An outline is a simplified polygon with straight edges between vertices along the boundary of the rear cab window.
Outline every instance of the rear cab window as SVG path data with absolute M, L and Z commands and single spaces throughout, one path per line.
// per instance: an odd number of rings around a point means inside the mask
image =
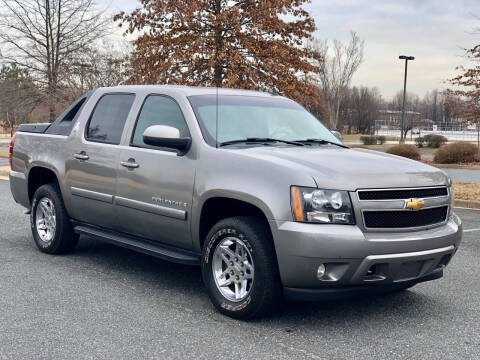
M 55 135 L 62 135 L 66 136 L 70 135 L 72 129 L 84 105 L 93 93 L 93 91 L 90 91 L 77 100 L 49 126 L 45 133 Z
M 105 94 L 99 99 L 90 117 L 85 132 L 85 137 L 88 141 L 119 145 L 124 127 L 129 113 L 135 98 L 135 94 L 129 93 L 116 93 L 114 94 Z

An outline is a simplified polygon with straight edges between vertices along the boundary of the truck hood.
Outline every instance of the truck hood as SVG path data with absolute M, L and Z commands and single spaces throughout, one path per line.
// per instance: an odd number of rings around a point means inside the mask
M 288 168 L 293 172 L 300 171 L 312 177 L 320 188 L 354 191 L 358 189 L 371 188 L 422 187 L 445 185 L 449 184 L 449 178 L 442 170 L 405 158 L 371 150 L 342 148 L 324 145 L 326 146 L 284 147 L 254 147 L 235 151 L 241 152 L 246 155 Z

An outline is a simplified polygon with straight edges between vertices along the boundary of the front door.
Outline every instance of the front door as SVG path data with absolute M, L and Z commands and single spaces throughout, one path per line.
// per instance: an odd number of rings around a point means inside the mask
M 195 161 L 189 157 L 189 153 L 179 157 L 172 149 L 155 148 L 147 145 L 143 142 L 143 133 L 151 125 L 167 125 L 177 128 L 182 136 L 188 136 L 188 128 L 180 108 L 173 98 L 161 95 L 149 95 L 145 100 L 136 123 L 128 146 L 122 148 L 120 155 L 120 166 L 118 170 L 117 193 L 115 200 L 119 226 L 126 232 L 152 240 L 188 249 L 192 246 L 190 231 L 190 219 L 195 171 Z
M 95 225 L 111 228 L 116 228 L 116 220 L 113 203 L 116 187 L 117 171 L 120 153 L 119 146 L 124 126 L 135 97 L 133 94 L 106 94 L 99 99 L 86 125 L 85 135 L 77 134 L 75 141 L 71 146 L 73 152 L 66 162 L 66 183 L 71 193 L 71 205 L 70 214 L 73 219 Z

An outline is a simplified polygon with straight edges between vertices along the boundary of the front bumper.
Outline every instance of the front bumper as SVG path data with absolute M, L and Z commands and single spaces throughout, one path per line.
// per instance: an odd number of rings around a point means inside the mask
M 356 226 L 309 224 L 294 222 L 270 222 L 274 239 L 281 279 L 286 292 L 302 292 L 311 290 L 315 293 L 328 293 L 356 291 L 363 287 L 367 290 L 374 288 L 397 288 L 442 276 L 443 270 L 455 253 L 461 241 L 462 233 L 461 220 L 453 213 L 445 224 L 424 230 L 403 232 L 364 232 Z M 325 273 L 319 280 L 317 270 L 322 263 L 326 268 Z
M 441 278 L 443 275 L 443 269 L 439 269 L 426 276 L 417 279 L 381 285 L 368 285 L 350 286 L 326 288 L 315 289 L 289 288 L 285 287 L 283 291 L 285 298 L 291 301 L 331 301 L 354 297 L 360 297 L 381 294 L 405 289 L 416 284 Z

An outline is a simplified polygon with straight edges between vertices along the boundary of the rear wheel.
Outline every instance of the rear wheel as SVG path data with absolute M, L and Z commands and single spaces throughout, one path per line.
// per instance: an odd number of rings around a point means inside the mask
M 208 235 L 203 248 L 202 267 L 202 275 L 210 298 L 215 307 L 222 313 L 235 318 L 246 319 L 264 316 L 275 311 L 281 298 L 281 288 L 275 254 L 271 235 L 267 225 L 260 218 L 240 216 L 222 220 L 212 227 Z
M 47 184 L 39 187 L 33 196 L 31 213 L 30 217 L 31 221 L 32 234 L 36 244 L 40 251 L 51 254 L 59 254 L 69 252 L 76 246 L 79 236 L 73 232 L 72 226 L 64 205 L 58 185 L 54 184 Z

